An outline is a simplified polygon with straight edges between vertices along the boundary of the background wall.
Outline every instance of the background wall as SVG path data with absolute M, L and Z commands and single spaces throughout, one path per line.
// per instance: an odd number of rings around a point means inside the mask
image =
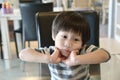
M 2 1 L 4 0 L 0 0 L 0 3 L 4 2 Z
M 90 8 L 91 4 L 90 3 L 91 0 L 73 0 L 73 7 L 82 8 Z
M 19 6 L 19 0 L 2 0 L 6 2 L 7 2 L 7 1 L 11 3 L 12 3 L 14 8 L 18 8 Z

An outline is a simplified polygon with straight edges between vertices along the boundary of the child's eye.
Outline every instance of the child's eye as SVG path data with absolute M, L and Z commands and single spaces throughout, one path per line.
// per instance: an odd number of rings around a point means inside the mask
M 79 41 L 79 39 L 75 38 L 74 41 Z
M 64 35 L 63 38 L 66 39 L 68 37 Z
M 68 37 L 65 35 L 61 35 L 62 38 L 65 39 Z

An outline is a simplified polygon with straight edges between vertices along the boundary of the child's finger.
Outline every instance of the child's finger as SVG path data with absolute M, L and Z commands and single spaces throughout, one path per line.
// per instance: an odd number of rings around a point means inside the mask
M 59 48 L 54 48 L 54 51 L 51 56 L 51 62 L 56 63 L 61 62 L 60 53 L 58 49 Z
M 53 54 L 50 56 L 57 55 L 55 56 L 59 55 L 59 51 L 55 46 Z
M 79 53 L 79 50 L 75 50 L 70 53 L 76 55 Z

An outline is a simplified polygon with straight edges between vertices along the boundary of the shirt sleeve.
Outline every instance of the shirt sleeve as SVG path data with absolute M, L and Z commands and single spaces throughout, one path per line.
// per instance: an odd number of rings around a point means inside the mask
M 50 52 L 49 48 L 45 47 L 43 48 L 35 48 L 35 51 L 39 52 L 43 54 L 50 54 Z
M 99 48 L 105 51 L 108 55 L 109 56 L 108 60 L 104 61 L 106 62 L 111 59 L 110 53 L 106 50 L 103 48 Z
M 104 62 L 106 62 L 111 58 L 110 53 L 106 50 L 102 48 L 97 47 L 94 45 L 87 45 L 86 48 L 86 52 L 92 52 L 96 50 L 101 49 L 103 50 L 108 54 L 109 58 L 107 61 Z
M 86 52 L 89 53 L 87 52 L 92 52 L 100 48 L 98 47 L 97 47 L 94 45 L 87 45 L 85 49 Z
M 45 47 L 35 48 L 35 51 L 39 52 L 43 54 L 47 54 L 51 55 L 54 51 L 54 46 L 50 46 L 49 48 Z

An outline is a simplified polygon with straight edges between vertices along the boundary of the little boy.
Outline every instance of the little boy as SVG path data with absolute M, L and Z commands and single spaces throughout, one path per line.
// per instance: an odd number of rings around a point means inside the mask
M 52 29 L 52 37 L 55 42 L 55 46 L 51 46 L 48 48 L 44 48 L 34 49 L 36 50 L 29 48 L 25 49 L 20 52 L 20 59 L 31 62 L 47 63 L 49 67 L 51 75 L 51 80 L 89 80 L 90 75 L 89 74 L 89 64 L 95 64 L 107 61 L 111 58 L 110 57 L 109 53 L 105 50 L 101 48 L 99 48 L 93 45 L 89 45 L 85 44 L 90 40 L 90 30 L 89 25 L 85 18 L 80 14 L 75 12 L 62 12 L 58 15 L 57 15 L 53 22 Z

